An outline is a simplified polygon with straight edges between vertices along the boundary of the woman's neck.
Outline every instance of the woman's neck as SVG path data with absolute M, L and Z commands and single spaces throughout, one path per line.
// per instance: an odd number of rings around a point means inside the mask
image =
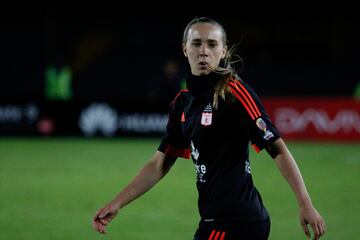
M 214 72 L 210 72 L 209 74 L 205 75 L 197 76 L 190 73 L 186 79 L 186 81 L 187 89 L 195 95 L 199 95 L 206 91 L 213 90 L 217 83 L 220 79 L 222 75 Z

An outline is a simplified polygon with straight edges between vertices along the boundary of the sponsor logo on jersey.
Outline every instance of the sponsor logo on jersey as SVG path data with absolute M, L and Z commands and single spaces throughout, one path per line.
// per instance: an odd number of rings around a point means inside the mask
M 204 183 L 206 182 L 205 176 L 206 172 L 206 167 L 205 165 L 198 162 L 199 158 L 199 152 L 194 145 L 192 140 L 190 146 L 191 150 L 191 154 L 194 160 L 195 169 L 197 180 L 198 181 Z
M 190 146 L 191 150 L 191 154 L 195 162 L 197 163 L 199 156 L 199 152 L 195 147 L 193 143 L 193 142 L 192 140 Z
M 205 107 L 205 108 L 202 113 L 201 124 L 204 126 L 208 126 L 212 124 L 212 107 L 210 103 Z
M 250 163 L 251 162 L 247 161 L 245 163 L 245 172 L 251 174 L 251 168 Z
M 267 130 L 267 127 L 265 122 L 262 118 L 258 118 L 256 121 L 256 124 L 258 128 L 264 132 L 264 136 L 262 137 L 266 140 L 268 140 L 273 137 L 274 137 L 273 133 L 271 131 Z

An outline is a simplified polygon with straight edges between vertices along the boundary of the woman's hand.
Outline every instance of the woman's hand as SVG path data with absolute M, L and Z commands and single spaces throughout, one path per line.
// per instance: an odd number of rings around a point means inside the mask
M 112 220 L 115 218 L 119 210 L 119 205 L 114 202 L 110 202 L 98 211 L 95 215 L 93 219 L 93 225 L 94 229 L 100 233 L 105 234 L 106 234 L 106 227 L 110 222 Z
M 117 215 L 118 211 L 137 198 L 152 188 L 161 178 L 165 176 L 175 162 L 177 157 L 167 156 L 163 153 L 158 150 L 150 160 L 142 169 L 127 187 L 120 192 L 113 200 L 98 211 L 95 215 L 93 219 L 93 225 L 94 229 L 100 233 L 105 234 L 106 227 Z
M 312 205 L 310 206 L 301 207 L 300 210 L 300 222 L 303 229 L 308 239 L 312 238 L 309 230 L 308 225 L 309 223 L 310 225 L 313 230 L 314 236 L 313 240 L 318 240 L 325 232 L 326 231 L 326 227 L 325 223 L 323 219 L 314 207 Z

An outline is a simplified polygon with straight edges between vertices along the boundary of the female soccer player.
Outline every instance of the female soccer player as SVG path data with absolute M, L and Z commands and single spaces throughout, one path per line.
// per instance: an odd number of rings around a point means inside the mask
M 94 217 L 93 222 L 94 228 L 101 233 L 105 233 L 105 227 L 117 214 L 119 210 L 154 186 L 170 169 L 178 157 L 187 158 L 191 155 L 195 166 L 197 176 L 198 202 L 199 211 L 201 218 L 198 228 L 194 236 L 194 240 L 225 240 L 252 239 L 257 240 L 268 239 L 270 228 L 270 219 L 259 193 L 253 184 L 249 158 L 249 142 L 258 151 L 265 149 L 274 160 L 280 171 L 294 192 L 300 209 L 300 221 L 306 235 L 310 238 L 309 224 L 313 230 L 315 240 L 325 233 L 325 225 L 324 221 L 313 205 L 305 186 L 300 172 L 295 161 L 265 111 L 258 97 L 251 87 L 238 77 L 231 66 L 231 51 L 227 46 L 227 37 L 223 26 L 218 22 L 212 19 L 201 17 L 192 20 L 185 29 L 183 36 L 183 52 L 189 63 L 192 73 L 186 78 L 187 90 L 183 90 L 176 96 L 171 105 L 166 133 L 157 151 L 132 182 L 117 195 L 113 200 L 98 211 Z

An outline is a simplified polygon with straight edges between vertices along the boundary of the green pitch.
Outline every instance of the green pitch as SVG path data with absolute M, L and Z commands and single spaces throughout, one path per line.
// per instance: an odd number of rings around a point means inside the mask
M 0 138 L 0 239 L 69 240 L 94 239 L 149 240 L 182 240 L 191 239 L 199 219 L 197 211 L 197 196 L 195 186 L 195 173 L 193 165 L 189 160 L 179 159 L 170 172 L 160 183 L 142 197 L 126 207 L 110 225 L 106 237 L 99 235 L 91 228 L 91 220 L 96 210 L 109 200 L 131 180 L 157 148 L 160 139 L 45 139 L 32 139 Z M 327 232 L 323 239 L 358 239 L 360 235 L 360 173 L 360 143 L 346 144 L 324 143 L 317 142 L 301 143 L 292 142 L 288 145 L 298 163 L 314 203 L 327 222 Z M 265 152 L 258 154 L 252 151 L 252 170 L 255 184 L 262 195 L 263 200 L 271 215 L 272 227 L 270 240 L 306 239 L 298 222 L 298 211 L 295 199 L 290 189 L 272 161 Z

